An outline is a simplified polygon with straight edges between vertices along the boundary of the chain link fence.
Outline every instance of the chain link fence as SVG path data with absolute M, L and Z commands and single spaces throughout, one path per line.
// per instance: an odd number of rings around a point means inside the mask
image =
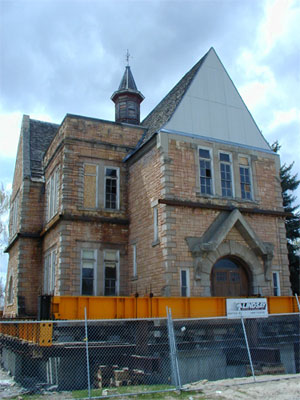
M 273 315 L 267 318 L 247 319 L 235 319 L 217 318 L 173 320 L 169 311 L 168 318 L 164 319 L 106 320 L 73 321 L 21 322 L 2 321 L 0 339 L 2 368 L 8 371 L 20 385 L 31 392 L 71 391 L 76 393 L 76 398 L 117 396 L 115 394 L 144 393 L 181 389 L 183 385 L 205 379 L 212 380 L 251 376 L 270 374 L 287 374 L 300 372 L 300 323 L 299 314 Z

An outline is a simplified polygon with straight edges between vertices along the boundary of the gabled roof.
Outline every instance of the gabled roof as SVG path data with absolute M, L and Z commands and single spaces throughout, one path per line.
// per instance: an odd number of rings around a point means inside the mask
M 142 122 L 141 125 L 148 128 L 138 146 L 139 148 L 147 141 L 161 128 L 166 124 L 173 114 L 183 97 L 191 83 L 193 79 L 201 67 L 206 57 L 209 52 L 207 52 L 184 76 L 175 86 L 163 99 L 150 113 Z
M 136 147 L 135 152 L 156 133 L 160 131 L 203 139 L 210 141 L 226 143 L 232 145 L 237 145 L 263 151 L 272 152 L 271 148 L 261 133 L 248 109 L 214 49 L 212 47 L 177 84 L 141 123 L 147 130 Z
M 42 178 L 44 174 L 42 163 L 43 157 L 55 135 L 60 125 L 31 119 L 29 121 L 29 138 L 30 160 L 30 176 L 34 178 Z

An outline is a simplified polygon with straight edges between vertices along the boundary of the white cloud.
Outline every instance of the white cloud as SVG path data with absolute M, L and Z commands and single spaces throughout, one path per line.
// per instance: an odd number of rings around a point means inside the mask
M 287 34 L 290 20 L 293 16 L 292 7 L 295 3 L 294 0 L 270 0 L 266 2 L 265 11 L 265 20 L 261 25 L 258 31 L 258 37 L 257 39 L 260 44 L 260 51 L 264 53 L 264 54 L 269 53 L 276 44 L 279 41 Z
M 300 113 L 299 109 L 293 108 L 289 110 L 274 110 L 273 113 L 274 117 L 267 128 L 267 129 L 273 131 L 271 130 L 275 129 L 279 126 L 284 124 L 288 124 L 292 122 L 297 121 L 298 121 L 300 125 Z
M 0 156 L 5 157 L 16 157 L 16 151 L 19 138 L 20 126 L 21 128 L 22 112 L 1 113 L 1 109 L 0 112 Z

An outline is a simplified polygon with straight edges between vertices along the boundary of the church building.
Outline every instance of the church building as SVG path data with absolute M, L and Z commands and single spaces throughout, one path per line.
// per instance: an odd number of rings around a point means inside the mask
M 10 236 L 7 251 L 9 256 L 4 317 L 37 316 L 40 295 L 68 296 L 217 296 L 234 297 L 291 295 L 288 264 L 284 213 L 279 175 L 280 161 L 261 133 L 215 51 L 212 47 L 140 123 L 140 107 L 145 97 L 136 86 L 130 67 L 126 66 L 120 85 L 111 98 L 115 105 L 115 122 L 68 114 L 59 125 L 35 120 L 24 114 L 20 135 L 12 189 L 9 230 Z

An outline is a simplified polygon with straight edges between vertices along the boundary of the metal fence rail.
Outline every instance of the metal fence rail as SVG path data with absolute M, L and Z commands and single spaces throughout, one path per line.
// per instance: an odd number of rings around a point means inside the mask
M 0 337 L 2 367 L 14 376 L 15 381 L 32 392 L 55 391 L 78 391 L 75 397 L 105 397 L 114 396 L 118 393 L 126 394 L 144 392 L 168 391 L 182 388 L 184 384 L 206 379 L 215 380 L 227 378 L 251 376 L 255 377 L 264 374 L 300 373 L 300 333 L 299 314 L 273 315 L 267 318 L 247 319 L 206 318 L 200 319 L 172 319 L 170 311 L 167 318 L 143 319 L 51 321 L 51 343 L 46 346 L 39 340 L 29 340 L 45 322 L 3 322 Z M 26 332 L 25 338 L 17 336 L 17 332 Z

